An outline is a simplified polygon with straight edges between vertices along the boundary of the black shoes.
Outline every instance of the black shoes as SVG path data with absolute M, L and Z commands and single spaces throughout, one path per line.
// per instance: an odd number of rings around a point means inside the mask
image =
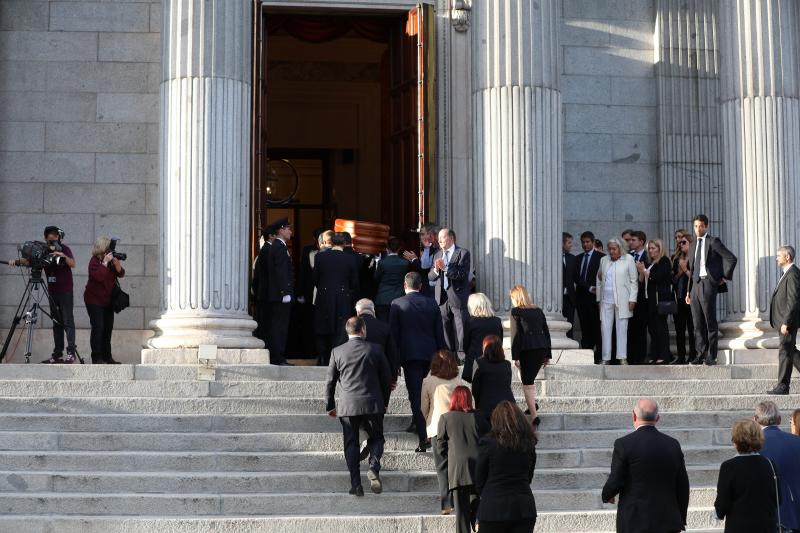
M 698 365 L 703 363 L 703 357 L 698 355 L 688 361 L 689 364 L 694 365 Z
M 363 488 L 360 484 L 359 486 L 353 487 L 350 489 L 349 493 L 350 495 L 354 495 L 358 497 L 362 497 L 364 496 L 364 492 Z
M 714 358 L 707 357 L 705 360 L 705 365 L 708 366 L 713 366 L 717 364 L 717 360 L 718 359 Z
M 368 469 L 367 476 L 370 482 L 370 487 L 371 491 L 375 494 L 380 494 L 382 491 L 382 483 L 378 472 L 376 472 L 371 469 Z M 363 495 L 363 488 L 362 493 Z
M 683 358 L 679 356 L 675 356 L 667 363 L 670 365 L 682 365 L 686 363 L 686 362 Z
M 420 441 L 418 446 L 414 451 L 418 453 L 425 453 L 431 446 L 430 442 L 428 441 Z
M 789 393 L 789 386 L 788 386 L 784 384 L 778 384 L 774 389 L 766 391 L 767 394 L 774 395 L 788 395 Z

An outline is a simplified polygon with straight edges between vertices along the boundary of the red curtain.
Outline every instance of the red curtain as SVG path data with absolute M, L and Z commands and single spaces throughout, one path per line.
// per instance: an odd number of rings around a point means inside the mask
M 388 20 L 382 19 L 355 17 L 325 17 L 315 16 L 267 14 L 266 19 L 266 29 L 269 34 L 281 29 L 298 39 L 309 42 L 318 43 L 330 41 L 341 37 L 351 31 L 364 38 L 378 42 L 389 42 L 389 31 Z

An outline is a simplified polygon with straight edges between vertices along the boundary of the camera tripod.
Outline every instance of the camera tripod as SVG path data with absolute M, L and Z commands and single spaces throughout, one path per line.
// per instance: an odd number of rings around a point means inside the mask
M 2 349 L 0 353 L 0 364 L 4 359 L 16 328 L 23 319 L 25 324 L 23 327 L 27 328 L 25 362 L 29 364 L 32 353 L 33 330 L 38 322 L 40 312 L 51 319 L 54 324 L 64 326 L 60 317 L 55 317 L 42 308 L 41 303 L 46 297 L 51 309 L 57 309 L 52 297 L 48 290 L 47 283 L 43 277 L 41 268 L 32 268 L 30 277 L 27 283 Z M 75 353 L 81 364 L 85 362 L 75 348 Z

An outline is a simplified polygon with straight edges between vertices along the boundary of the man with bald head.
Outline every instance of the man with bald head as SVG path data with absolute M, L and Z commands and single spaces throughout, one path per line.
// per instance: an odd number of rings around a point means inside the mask
M 658 431 L 655 427 L 660 418 L 656 402 L 648 397 L 637 400 L 632 416 L 635 432 L 615 440 L 609 477 L 602 491 L 602 502 L 615 504 L 615 498 L 619 494 L 619 502 L 617 514 L 617 533 L 666 533 L 683 531 L 686 525 L 689 496 L 689 482 L 681 447 L 677 440 Z

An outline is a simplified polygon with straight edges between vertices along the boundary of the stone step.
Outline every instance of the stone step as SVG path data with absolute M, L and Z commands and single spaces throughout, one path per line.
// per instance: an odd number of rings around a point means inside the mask
M 252 472 L 178 472 L 31 472 L 0 471 L 0 493 L 52 492 L 63 493 L 135 493 L 206 494 L 227 493 L 231 494 L 274 493 L 334 493 L 349 487 L 349 474 L 342 462 L 334 471 Z M 532 485 L 536 490 L 562 490 L 567 491 L 600 490 L 608 478 L 608 467 L 594 467 L 537 469 Z M 434 471 L 382 471 L 384 489 L 389 493 L 418 492 L 435 493 L 439 487 Z M 716 485 L 719 467 L 715 466 L 688 466 L 690 485 L 698 487 L 712 487 Z M 583 509 L 586 502 L 582 500 L 569 503 L 569 509 Z
M 174 451 L 63 451 L 20 450 L 16 451 L 0 451 L 0 464 L 7 471 L 45 471 L 172 472 L 274 472 L 335 471 L 344 468 L 344 459 L 342 450 L 328 451 L 283 452 L 279 451 L 237 452 L 212 451 L 206 452 Z M 594 467 L 609 468 L 612 449 L 541 450 L 537 450 L 537 468 L 565 468 Z M 416 453 L 410 450 L 390 451 L 385 453 L 382 459 L 382 467 L 388 471 L 432 471 L 434 466 L 432 455 L 428 453 Z M 683 446 L 686 465 L 717 465 L 735 455 L 732 446 Z
M 183 398 L 226 397 L 234 398 L 325 398 L 325 383 L 318 381 L 228 381 L 218 382 L 143 380 L 114 381 L 77 380 L 0 380 L 0 395 L 8 397 L 42 397 L 77 398 L 90 397 Z M 754 379 L 723 380 L 703 379 L 699 380 L 610 380 L 602 381 L 590 380 L 537 382 L 537 397 L 544 398 L 580 397 L 596 395 L 600 388 L 608 395 L 640 397 L 644 395 L 651 396 L 686 395 L 697 396 L 724 395 L 750 395 L 761 394 L 775 386 L 775 381 Z M 408 399 L 408 394 L 404 384 L 400 383 L 391 396 L 397 399 Z M 512 386 L 515 395 L 519 400 L 523 399 L 522 383 L 515 382 Z M 790 390 L 795 394 L 800 394 L 800 381 L 796 381 Z
M 320 398 L 109 398 L 102 397 L 56 398 L 49 396 L 32 396 L 28 397 L 0 397 L 0 413 L 129 413 L 152 414 L 320 414 L 325 412 L 325 401 Z M 769 399 L 781 405 L 800 405 L 800 394 L 785 396 L 772 396 L 764 394 L 743 395 L 675 396 L 653 396 L 662 412 L 679 411 L 750 411 L 758 401 Z M 541 398 L 542 413 L 550 413 L 632 412 L 635 396 L 586 396 L 573 397 Z M 389 414 L 411 413 L 408 399 L 394 397 L 390 402 Z
M 58 514 L 44 517 L 40 515 L 20 515 L 0 516 L 0 530 L 30 533 L 116 533 L 174 533 L 190 531 L 194 533 L 262 533 L 266 532 L 301 533 L 332 531 L 365 532 L 399 532 L 452 533 L 455 528 L 455 517 L 449 516 L 411 514 L 407 512 L 388 516 L 377 516 L 373 513 L 356 516 L 348 516 L 333 512 L 330 516 L 310 516 L 303 514 L 287 517 L 255 517 L 199 518 L 190 515 L 171 518 L 135 517 L 126 515 L 104 516 L 69 515 Z M 615 525 L 616 513 L 612 510 L 577 512 L 539 512 L 536 525 L 536 533 L 574 533 L 578 532 L 611 533 L 616 531 Z M 689 510 L 687 533 L 722 533 L 722 522 L 715 520 L 712 508 L 699 508 Z M 369 494 L 362 500 L 371 502 L 382 497 Z
M 720 365 L 712 367 L 701 365 L 671 365 L 663 366 L 641 365 L 620 366 L 586 365 L 551 365 L 544 368 L 539 377 L 550 380 L 617 380 L 706 379 L 774 379 L 777 374 L 777 358 L 775 364 L 741 365 Z M 0 368 L 0 380 L 146 380 L 191 381 L 197 379 L 197 365 L 69 365 L 11 364 L 2 364 Z M 309 366 L 237 365 L 219 365 L 216 370 L 216 380 L 221 381 L 276 380 L 283 381 L 325 381 L 328 368 Z M 515 371 L 514 379 L 519 380 Z
M 348 481 L 334 492 L 302 493 L 196 493 L 151 494 L 137 493 L 124 493 L 36 492 L 12 494 L 0 493 L 0 515 L 22 514 L 107 515 L 181 516 L 189 514 L 195 516 L 235 516 L 338 515 L 366 515 L 373 514 L 400 515 L 408 513 L 434 514 L 438 512 L 439 505 L 437 492 L 411 493 L 388 492 L 388 479 L 383 483 L 387 491 L 379 495 L 372 495 L 367 488 L 364 499 L 347 495 Z M 613 512 L 614 506 L 600 503 L 600 490 L 574 491 L 548 491 L 534 490 L 538 511 L 580 512 L 606 510 Z M 690 506 L 693 511 L 712 506 L 716 488 L 704 487 L 690 491 Z M 369 485 L 364 475 L 363 484 Z
M 77 432 L 44 432 L 0 431 L 0 450 L 73 451 L 224 451 L 339 451 L 343 448 L 341 432 L 308 432 L 219 433 Z M 610 449 L 616 439 L 630 433 L 627 429 L 585 431 L 571 430 L 540 431 L 537 449 L 546 450 L 585 449 Z M 707 428 L 663 428 L 664 433 L 674 437 L 684 446 L 723 446 L 730 443 L 730 430 Z M 403 432 L 387 432 L 385 436 L 387 450 L 413 450 L 417 445 L 417 435 Z M 330 419 L 329 423 L 339 425 L 336 421 Z
M 171 432 L 331 432 L 340 433 L 341 427 L 336 424 L 330 424 L 330 418 L 326 414 L 272 415 L 201 415 L 121 414 L 72 414 L 50 413 L 0 414 L 0 427 L 7 431 L 28 431 Z M 541 421 L 540 430 L 555 430 L 632 429 L 631 413 L 580 413 L 563 415 L 544 412 L 540 414 Z M 695 427 L 730 428 L 736 420 L 752 417 L 753 411 L 749 410 L 720 412 L 663 412 L 658 428 L 690 428 Z M 384 428 L 386 432 L 402 431 L 408 426 L 411 414 L 391 414 L 384 417 Z

